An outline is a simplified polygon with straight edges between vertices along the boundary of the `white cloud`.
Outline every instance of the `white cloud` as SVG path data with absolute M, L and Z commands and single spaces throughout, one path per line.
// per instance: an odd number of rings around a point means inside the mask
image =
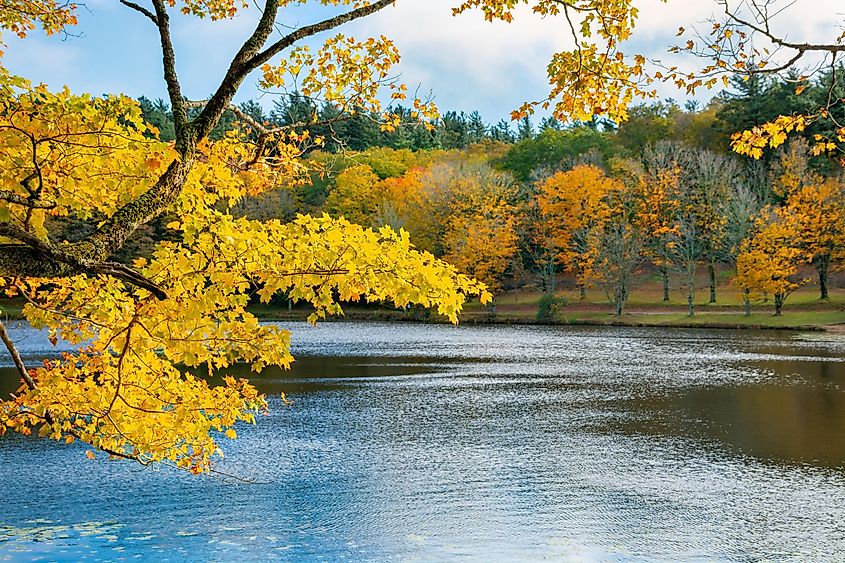
M 525 100 L 541 98 L 547 93 L 546 67 L 553 52 L 572 47 L 572 39 L 561 17 L 543 19 L 521 8 L 513 24 L 485 22 L 477 11 L 453 17 L 450 10 L 459 0 L 398 0 L 396 5 L 350 26 L 344 32 L 360 35 L 389 35 L 402 51 L 401 78 L 413 88 L 420 85 L 424 91 L 433 90 L 441 109 L 481 110 L 487 120 L 497 120 Z M 95 92 L 122 91 L 132 95 L 164 96 L 164 89 L 155 34 L 149 21 L 109 0 L 96 0 L 83 12 L 79 29 L 84 37 L 61 40 L 34 35 L 22 42 L 11 38 L 4 61 L 13 71 L 57 87 L 67 84 L 75 90 Z M 214 22 L 181 17 L 172 18 L 179 68 L 186 94 L 192 97 L 205 97 L 216 85 L 240 43 L 247 37 L 258 15 L 254 5 L 230 22 Z M 635 37 L 625 49 L 664 59 L 679 26 L 689 27 L 710 17 L 717 5 L 711 0 L 635 0 L 641 15 Z M 829 40 L 838 34 L 837 24 L 842 24 L 843 0 L 799 0 L 775 20 L 775 30 L 797 40 Z M 289 7 L 284 14 L 284 24 L 295 26 L 309 22 L 328 12 Z M 253 78 L 244 85 L 239 100 L 258 95 Z M 663 88 L 660 95 L 684 98 L 670 87 Z

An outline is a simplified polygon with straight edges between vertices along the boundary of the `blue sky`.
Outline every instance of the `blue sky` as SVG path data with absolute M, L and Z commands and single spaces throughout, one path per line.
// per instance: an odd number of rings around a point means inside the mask
M 419 85 L 424 92 L 432 91 L 440 109 L 479 110 L 487 121 L 497 121 L 526 100 L 542 98 L 547 92 L 546 66 L 553 52 L 571 47 L 571 41 L 561 19 L 541 19 L 523 10 L 513 24 L 488 23 L 476 12 L 452 18 L 451 9 L 459 0 L 398 0 L 397 6 L 343 28 L 343 32 L 357 37 L 384 34 L 394 39 L 404 57 L 399 67 L 403 79 L 412 90 Z M 96 94 L 120 92 L 133 96 L 165 97 L 156 33 L 152 23 L 113 0 L 92 0 L 82 9 L 76 37 L 56 38 L 33 34 L 24 41 L 6 37 L 8 46 L 3 63 L 14 72 L 56 88 L 67 85 L 73 90 Z M 187 97 L 202 100 L 213 90 L 240 42 L 247 36 L 259 12 L 253 5 L 231 21 L 214 22 L 176 15 L 172 19 L 179 71 Z M 679 26 L 703 21 L 715 8 L 711 0 L 638 0 L 641 16 L 636 39 L 624 50 L 665 58 Z M 830 38 L 843 9 L 840 0 L 802 0 L 779 18 L 791 38 Z M 327 14 L 324 9 L 287 9 L 281 21 L 288 26 L 304 25 Z M 243 87 L 237 100 L 259 97 L 254 76 Z M 684 100 L 684 96 L 667 87 L 660 94 Z M 259 100 L 268 108 L 272 103 L 272 96 Z

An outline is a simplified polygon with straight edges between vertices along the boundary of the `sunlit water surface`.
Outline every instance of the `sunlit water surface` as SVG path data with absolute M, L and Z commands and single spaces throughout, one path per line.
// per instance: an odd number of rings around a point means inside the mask
M 254 381 L 267 393 L 285 392 L 296 402 L 288 408 L 272 398 L 272 411 L 254 427 L 239 428 L 239 440 L 227 444 L 220 470 L 254 482 L 249 484 L 225 478 L 193 478 L 168 470 L 144 469 L 126 462 L 86 461 L 83 448 L 12 436 L 0 438 L 0 560 L 115 561 L 440 560 L 841 560 L 845 552 L 845 340 L 837 335 L 614 328 L 476 327 L 364 323 L 328 323 L 316 328 L 294 325 L 294 347 L 299 359 L 293 372 L 268 371 Z M 20 326 L 11 332 L 29 363 L 54 353 L 44 334 Z M 4 369 L 5 391 L 14 386 L 12 371 Z

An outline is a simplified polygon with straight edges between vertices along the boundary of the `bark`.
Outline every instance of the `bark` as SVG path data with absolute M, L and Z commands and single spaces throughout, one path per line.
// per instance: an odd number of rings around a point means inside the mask
M 663 286 L 663 301 L 670 301 L 670 288 L 668 270 L 664 265 L 660 271 L 661 271 Z
M 688 294 L 688 316 L 692 317 L 696 314 L 695 313 L 694 294 L 692 292 Z
M 751 298 L 749 289 L 745 289 L 743 293 L 743 297 L 744 311 L 746 317 L 751 316 Z
M 820 294 L 820 300 L 829 300 L 829 293 L 828 284 L 829 278 L 830 254 L 826 255 L 822 255 L 815 260 L 815 265 L 817 269 L 819 282 Z
M 775 294 L 774 297 L 775 312 L 775 316 L 782 316 L 782 309 L 786 298 L 786 294 Z
M 709 290 L 710 292 L 709 303 L 716 303 L 716 284 L 715 265 L 711 260 L 708 264 Z
M 0 321 L 0 339 L 4 344 L 11 357 L 16 368 L 19 374 L 29 389 L 33 390 L 37 388 L 35 381 L 33 380 L 24 364 L 22 359 L 17 349 L 8 334 L 3 323 Z
M 621 317 L 624 311 L 624 308 L 627 301 L 627 288 L 625 285 L 621 285 L 616 289 L 615 294 L 615 317 Z

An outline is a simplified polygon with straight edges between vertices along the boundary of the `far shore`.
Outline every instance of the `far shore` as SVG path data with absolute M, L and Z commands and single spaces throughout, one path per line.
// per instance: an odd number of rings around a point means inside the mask
M 555 310 L 552 318 L 538 319 L 538 306 L 542 293 L 535 291 L 513 291 L 497 295 L 495 308 L 469 302 L 460 316 L 460 323 L 478 325 L 497 325 L 506 324 L 563 326 L 568 325 L 683 328 L 774 330 L 801 331 L 825 331 L 845 334 L 845 288 L 835 288 L 827 301 L 819 300 L 815 287 L 804 288 L 790 297 L 781 316 L 775 316 L 770 303 L 754 303 L 751 316 L 746 316 L 739 295 L 728 288 L 719 289 L 716 303 L 707 303 L 708 292 L 700 291 L 693 316 L 689 316 L 685 302 L 676 295 L 668 302 L 663 302 L 655 287 L 634 291 L 625 312 L 620 318 L 614 315 L 610 304 L 601 292 L 590 290 L 582 301 L 575 290 L 562 290 L 555 294 L 566 303 Z M 354 304 L 344 304 L 344 316 L 326 321 L 380 321 L 442 323 L 449 322 L 444 317 L 420 308 L 405 310 L 385 306 Z M 288 307 L 284 302 L 266 305 L 258 304 L 250 307 L 250 311 L 263 321 L 304 321 L 311 311 L 304 307 Z M 22 301 L 4 298 L 0 303 L 1 314 L 8 319 L 22 319 Z

